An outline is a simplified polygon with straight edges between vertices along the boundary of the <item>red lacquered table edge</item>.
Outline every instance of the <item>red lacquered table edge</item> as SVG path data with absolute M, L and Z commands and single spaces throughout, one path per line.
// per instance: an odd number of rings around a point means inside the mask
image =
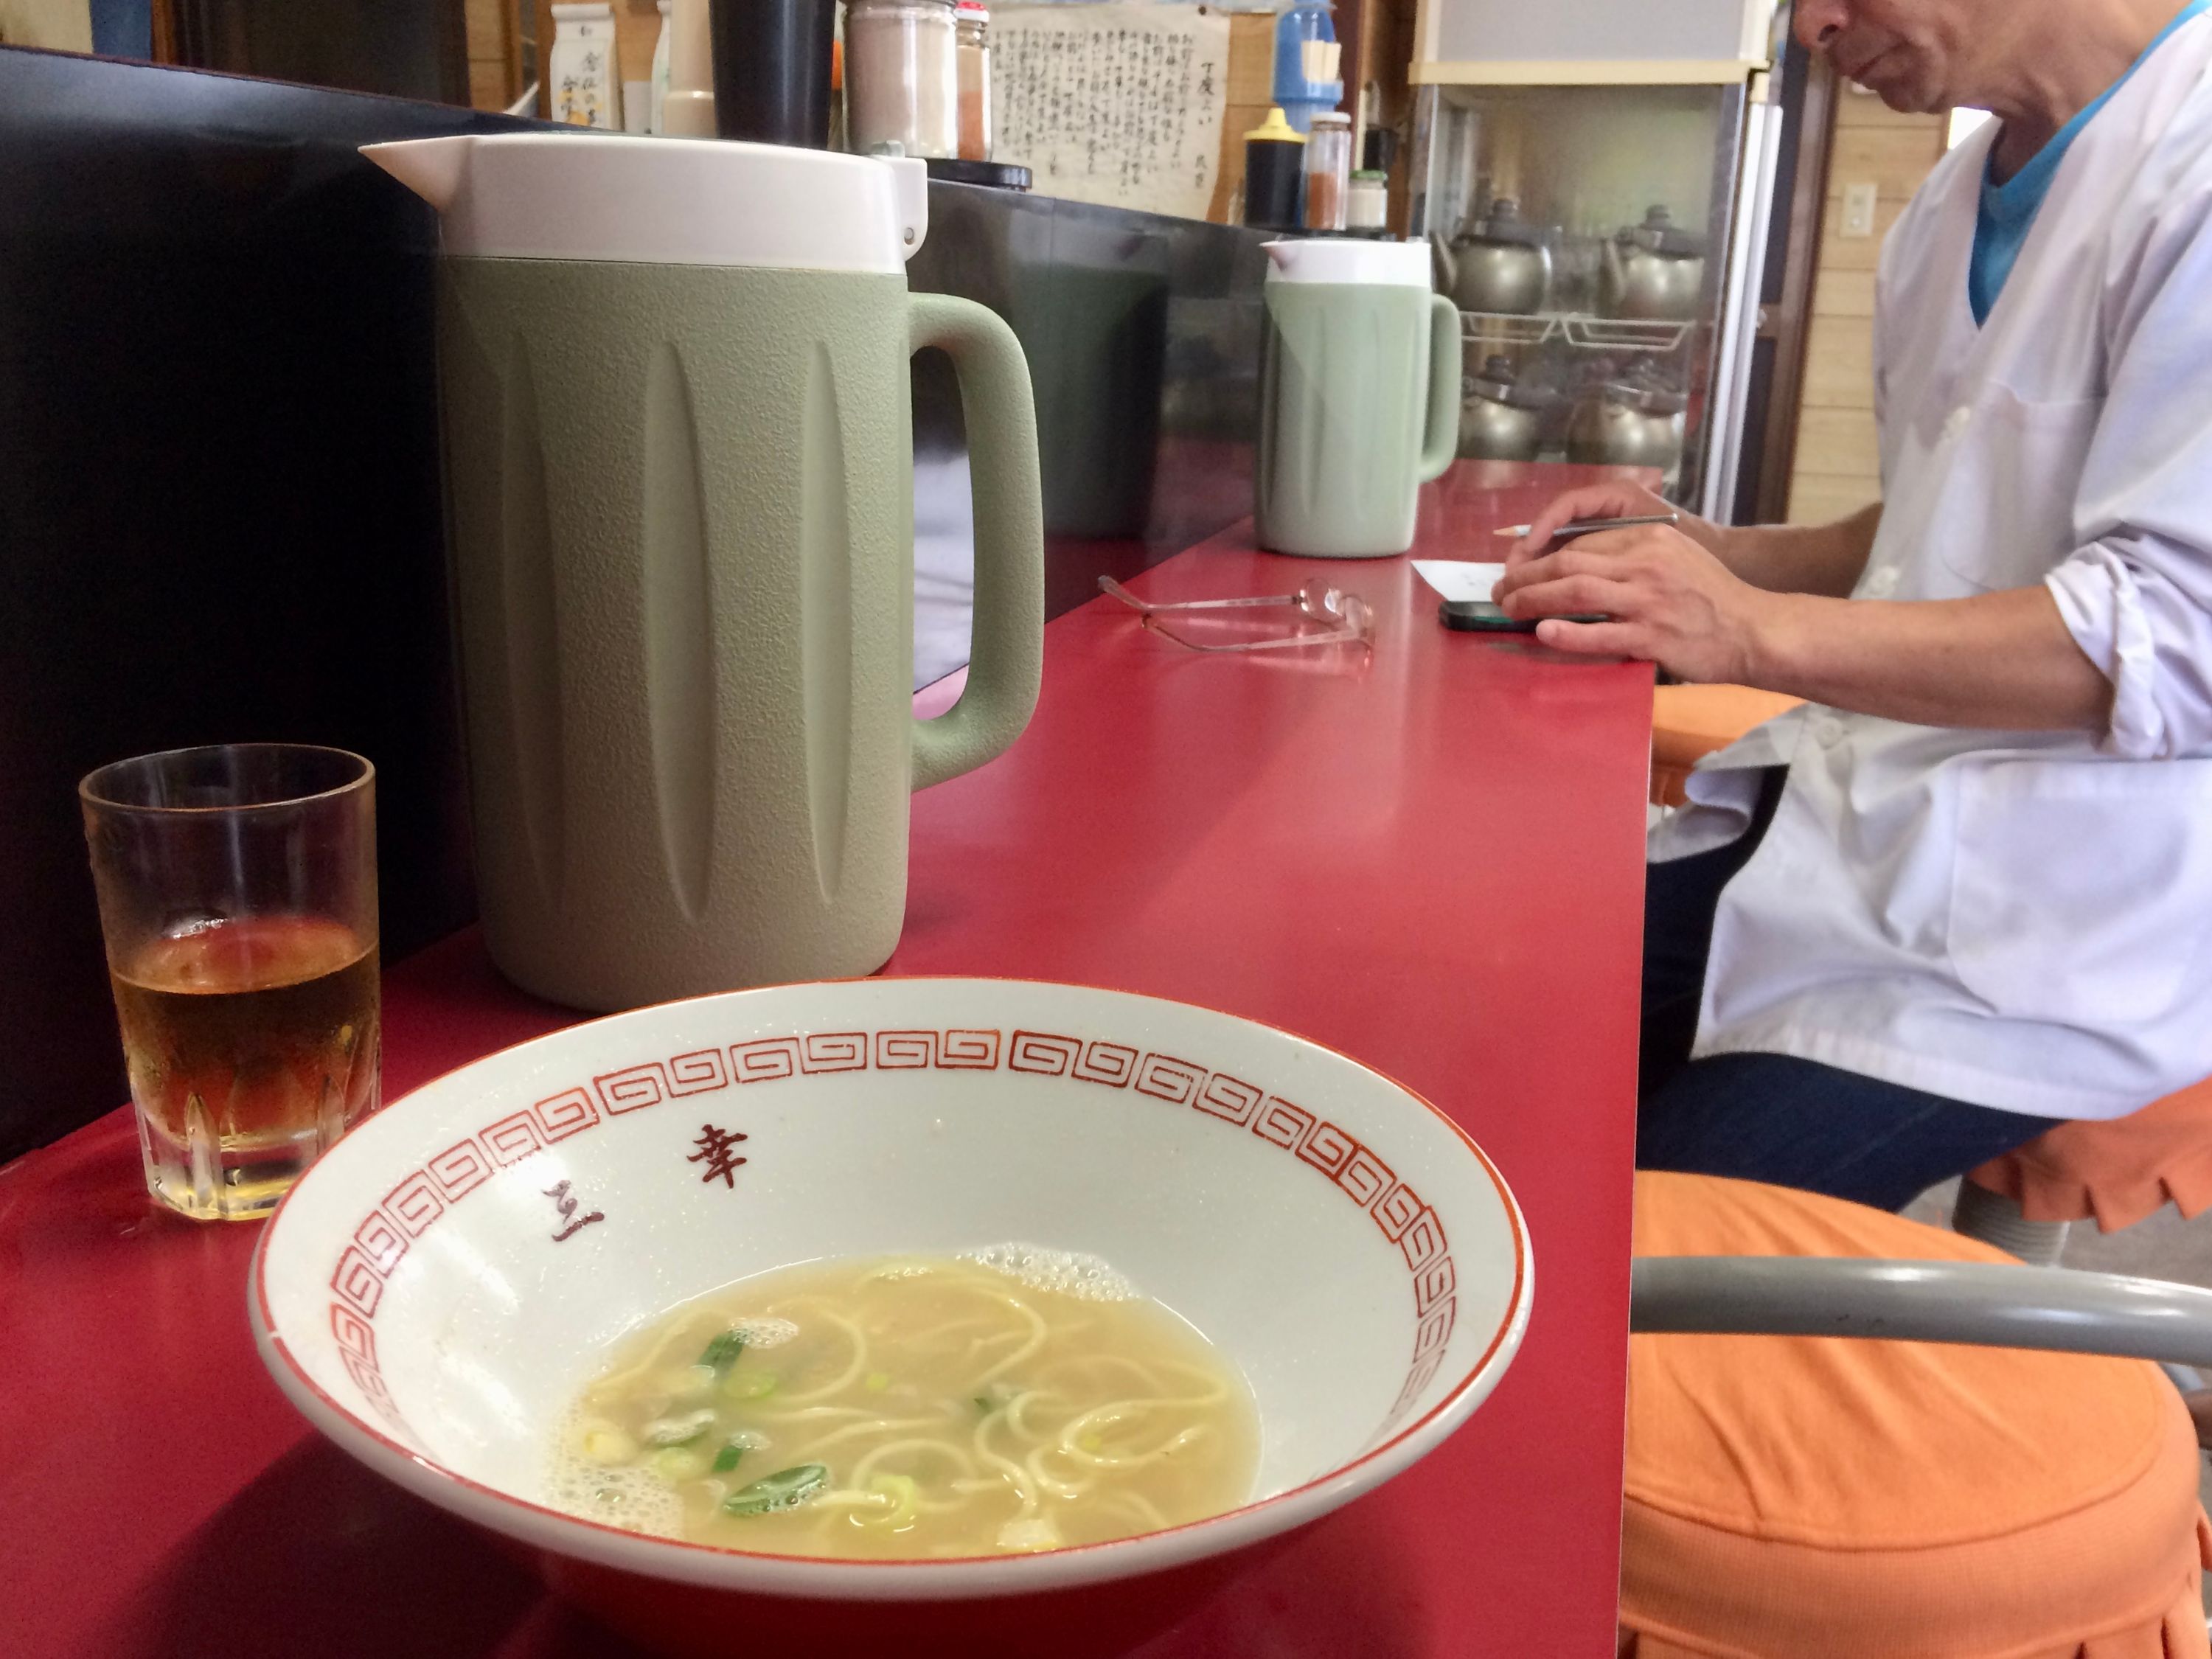
M 219 1389 L 230 1432 L 222 1445 L 209 1444 L 206 1400 L 125 1389 L 137 1431 L 190 1466 L 154 1503 L 142 1480 L 118 1480 L 134 1521 L 122 1537 L 108 1524 L 97 1479 L 77 1506 L 52 1503 L 84 1469 L 84 1447 L 66 1432 L 54 1433 L 44 1389 L 29 1385 L 1 1401 L 0 1489 L 17 1516 L 40 1510 L 49 1521 L 21 1539 L 11 1581 L 22 1600 L 0 1623 L 14 1626 L 24 1653 L 185 1653 L 172 1601 L 192 1588 L 166 1582 L 178 1565 L 227 1560 L 232 1571 L 264 1571 L 305 1549 L 313 1566 L 331 1565 L 331 1540 L 313 1531 L 313 1517 L 347 1502 L 390 1530 L 389 1490 L 331 1452 L 278 1401 L 246 1343 L 240 1283 L 255 1228 L 198 1227 L 150 1212 L 138 1188 L 134 1132 L 125 1109 L 0 1170 L 0 1264 L 28 1295 L 8 1298 L 15 1314 L 0 1317 L 33 1382 L 80 1374 L 105 1352 L 102 1330 L 71 1332 L 53 1309 L 82 1310 L 92 1326 L 113 1315 L 166 1309 L 179 1330 L 231 1328 L 222 1353 L 197 1356 Z M 471 930 L 393 967 L 386 979 L 387 1099 L 487 1052 L 574 1021 L 576 1014 L 530 1000 L 495 977 Z M 552 1656 L 607 1650 L 586 1627 L 581 1633 L 520 1581 L 493 1583 L 475 1537 L 431 1512 L 406 1510 L 397 1523 L 422 1535 L 410 1545 L 387 1538 L 369 1559 L 380 1577 L 414 1572 L 423 1595 L 408 1599 L 414 1613 L 465 1593 L 455 1583 L 441 1596 L 435 1578 L 458 1571 L 472 1586 L 480 1626 L 465 1645 L 435 1650 Z M 1605 1586 L 1602 1608 L 1563 1583 L 1555 1588 L 1582 1611 L 1559 1621 L 1556 1651 L 1583 1651 L 1600 1621 L 1610 1631 L 1613 1549 L 1617 1545 L 1620 1378 L 1626 1354 L 1627 1096 L 1610 1108 L 1624 1120 L 1605 1165 L 1578 1172 L 1597 1200 L 1584 1219 L 1619 1244 L 1617 1270 L 1588 1289 L 1613 1340 L 1571 1362 L 1611 1376 L 1612 1423 L 1581 1425 L 1609 1443 L 1613 1473 L 1604 1560 L 1550 1563 L 1566 1577 Z M 1443 488 L 1425 493 L 1422 556 L 1488 557 L 1491 546 L 1474 531 L 1505 514 L 1526 517 L 1543 492 L 1540 469 L 1462 466 Z M 390 1650 L 394 1640 L 419 1652 L 426 1632 L 394 1612 L 333 1595 L 346 1615 L 324 1632 L 301 1627 L 294 1651 L 320 1646 L 334 1654 Z M 1349 1527 L 1329 1522 L 1301 1537 L 1281 1579 L 1316 1593 L 1334 1577 L 1340 1587 L 1369 1565 L 1346 1542 Z M 1196 577 L 1305 566 L 1260 555 L 1241 564 L 1235 529 L 1157 569 L 1142 584 L 1183 592 Z M 1340 568 L 1349 586 L 1390 588 L 1426 612 L 1434 603 L 1395 561 Z M 1206 1616 L 1157 1646 L 1159 1653 L 1230 1653 L 1228 1633 Z M 1310 1628 L 1317 1644 L 1331 1626 L 1330 1595 L 1299 1595 L 1281 1610 L 1285 1633 Z M 1450 1632 L 1478 1608 L 1435 1605 L 1405 1628 L 1431 1627 L 1435 1636 L 1418 1651 L 1458 1652 Z M 918 878 L 936 829 L 932 795 L 945 799 L 951 818 L 958 818 L 956 785 L 920 797 L 915 823 Z M 927 971 L 922 960 L 946 944 L 930 927 L 910 925 L 908 939 L 887 971 Z M 1380 1628 L 1352 1621 L 1335 1636 L 1336 1650 L 1396 1653 Z M 1640 779 L 1647 739 L 1638 738 L 1636 753 L 1609 756 L 1613 785 Z M 1349 1511 L 1372 1530 L 1383 1520 L 1387 1498 L 1376 1498 Z M 1521 1620 L 1493 1602 L 1491 1633 L 1505 1638 Z M 1413 1593 L 1431 1602 L 1461 1601 L 1432 1581 Z M 1648 676 L 1614 696 L 1614 702 L 1648 699 Z M 1079 614 L 1055 624 L 1055 636 L 1092 625 Z M 949 702 L 951 687 L 941 682 L 917 700 Z M 1113 984 L 1126 974 L 1062 975 Z M 1369 1060 L 1397 1075 L 1389 1054 L 1368 1054 Z M 1471 1577 L 1489 1578 L 1477 1560 L 1468 1562 Z M 307 1487 L 294 1492 L 289 1485 L 313 1473 Z M 1632 799 L 1639 823 L 1643 789 L 1637 786 Z M 1297 1638 L 1296 1652 L 1325 1650 Z M 1311 1020 L 1276 1022 L 1311 1031 Z M 98 1406 L 77 1390 L 79 1410 Z M 141 1247 L 159 1243 L 158 1262 Z M 1640 888 L 1640 857 L 1630 884 Z M 1547 1279 L 1555 1297 L 1568 1288 Z M 1519 1574 L 1540 1563 L 1515 1564 Z

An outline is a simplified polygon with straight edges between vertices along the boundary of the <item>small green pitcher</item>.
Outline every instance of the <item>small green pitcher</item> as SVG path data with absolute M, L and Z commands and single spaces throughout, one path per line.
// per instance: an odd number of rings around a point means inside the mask
M 750 144 L 557 133 L 465 137 L 370 146 L 365 153 L 441 211 L 438 326 L 448 505 L 482 924 L 492 958 L 515 983 L 561 1003 L 602 1011 L 766 983 L 870 973 L 893 952 L 905 912 L 909 791 L 974 768 L 1003 750 L 1024 727 L 1039 689 L 1043 544 L 1035 416 L 1028 369 L 1012 331 L 980 305 L 908 292 L 902 265 L 927 229 L 921 165 Z M 962 701 L 940 720 L 912 719 L 913 501 L 908 356 L 930 345 L 951 354 L 962 382 L 977 538 L 973 659 Z
M 1422 244 L 1317 239 L 1265 243 L 1271 266 L 1266 276 L 1255 523 L 1261 547 L 1283 553 L 1328 557 L 1389 556 L 1407 552 L 1414 539 L 1419 485 L 1439 477 L 1454 460 L 1457 438 L 1461 349 L 1459 315 L 1450 299 L 1431 292 L 1427 250 Z

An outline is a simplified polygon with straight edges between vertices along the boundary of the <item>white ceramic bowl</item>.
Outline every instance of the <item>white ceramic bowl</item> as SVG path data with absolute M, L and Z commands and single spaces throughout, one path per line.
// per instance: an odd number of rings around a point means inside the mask
M 1346 1056 L 1274 1029 L 1189 1006 L 1104 990 L 1015 981 L 897 979 L 793 986 L 708 997 L 599 1019 L 490 1056 L 391 1103 L 309 1170 L 266 1228 L 254 1263 L 249 1309 L 264 1359 L 290 1400 L 338 1445 L 401 1486 L 550 1559 L 555 1583 L 662 1646 L 687 1643 L 635 1613 L 689 1593 L 792 1599 L 791 1607 L 932 1604 L 957 1628 L 960 1610 L 1176 1572 L 1306 1523 L 1406 1468 L 1466 1420 L 1509 1364 L 1528 1318 L 1532 1262 L 1508 1188 L 1472 1140 L 1419 1097 Z M 824 1255 L 965 1249 L 1012 1240 L 1097 1254 L 1197 1326 L 1240 1365 L 1257 1395 L 1264 1445 L 1253 1500 L 1217 1518 L 1106 1545 L 1013 1557 L 871 1565 L 742 1553 L 640 1536 L 563 1515 L 539 1502 L 551 1425 L 619 1335 L 672 1305 L 737 1278 Z M 698 1153 L 713 1129 L 744 1160 L 718 1176 Z

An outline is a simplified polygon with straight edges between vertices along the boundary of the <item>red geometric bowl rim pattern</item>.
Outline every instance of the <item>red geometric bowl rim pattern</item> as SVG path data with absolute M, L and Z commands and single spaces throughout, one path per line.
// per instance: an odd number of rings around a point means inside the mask
M 1132 1547 L 1209 1528 L 1287 1505 L 1384 1458 L 1449 1412 L 1480 1382 L 1500 1349 L 1525 1322 L 1529 1274 L 1525 1224 L 1512 1194 L 1487 1154 L 1459 1124 L 1425 1097 L 1378 1068 L 1315 1039 L 1266 1021 L 1148 994 L 1066 981 L 959 975 L 810 981 L 705 994 L 602 1016 L 511 1044 L 449 1069 L 385 1106 L 379 1115 L 461 1073 L 513 1053 L 597 1026 L 674 1006 L 840 984 L 930 983 L 1015 984 L 1088 992 L 1174 1006 L 1277 1033 L 1333 1054 L 1391 1086 L 1423 1107 L 1472 1152 L 1492 1185 L 1510 1229 L 1514 1255 L 1513 1287 L 1496 1328 L 1475 1360 L 1429 1409 L 1378 1444 L 1297 1486 L 1203 1518 L 1121 1539 L 1020 1554 L 917 1559 L 860 1559 L 738 1550 L 613 1526 L 513 1494 L 464 1474 L 400 1443 L 323 1389 L 295 1356 L 277 1330 L 266 1285 L 267 1245 L 283 1214 L 318 1172 L 313 1164 L 283 1198 L 256 1243 L 251 1273 L 250 1317 L 268 1356 L 280 1361 L 291 1382 L 315 1400 L 344 1427 L 386 1453 L 520 1516 L 635 1544 L 719 1559 L 842 1570 L 891 1570 L 906 1574 L 983 1565 L 1000 1568 L 1132 1552 Z M 1388 1188 L 1364 1207 L 1370 1208 L 1388 1196 Z

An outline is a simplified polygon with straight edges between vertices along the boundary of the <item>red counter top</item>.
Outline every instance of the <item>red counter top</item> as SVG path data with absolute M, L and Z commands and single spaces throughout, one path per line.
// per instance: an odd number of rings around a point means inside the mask
M 1044 695 L 1030 731 L 1000 761 L 916 798 L 907 930 L 887 973 L 977 973 L 1066 979 L 1183 998 L 1308 1033 L 1395 1075 L 1462 1121 L 1498 1162 L 1526 1210 L 1536 1269 L 1534 1321 L 1517 1362 L 1466 1429 L 1407 1474 L 1304 1534 L 1191 1620 L 1139 1650 L 1145 1659 L 1418 1659 L 1611 1653 L 1618 1551 L 1649 668 L 1567 660 L 1520 641 L 1445 633 L 1406 560 L 1320 563 L 1255 553 L 1243 526 L 1182 554 L 1132 585 L 1154 599 L 1285 592 L 1319 576 L 1362 594 L 1377 612 L 1376 649 L 1216 657 L 1184 653 L 1106 602 L 1085 606 L 1048 628 Z M 253 1358 L 244 1316 L 244 1274 L 256 1227 L 194 1225 L 149 1209 L 127 1111 L 0 1169 L 0 1510 L 7 1517 L 0 1626 L 19 1659 L 483 1655 L 507 1659 L 605 1659 L 632 1651 L 550 1599 L 477 1534 L 361 1471 L 291 1413 Z M 467 933 L 386 973 L 386 1098 L 473 1057 L 576 1018 L 507 988 Z M 1465 465 L 1425 494 L 1419 556 L 1493 558 L 1490 526 L 1526 519 L 1549 494 L 1595 470 Z

